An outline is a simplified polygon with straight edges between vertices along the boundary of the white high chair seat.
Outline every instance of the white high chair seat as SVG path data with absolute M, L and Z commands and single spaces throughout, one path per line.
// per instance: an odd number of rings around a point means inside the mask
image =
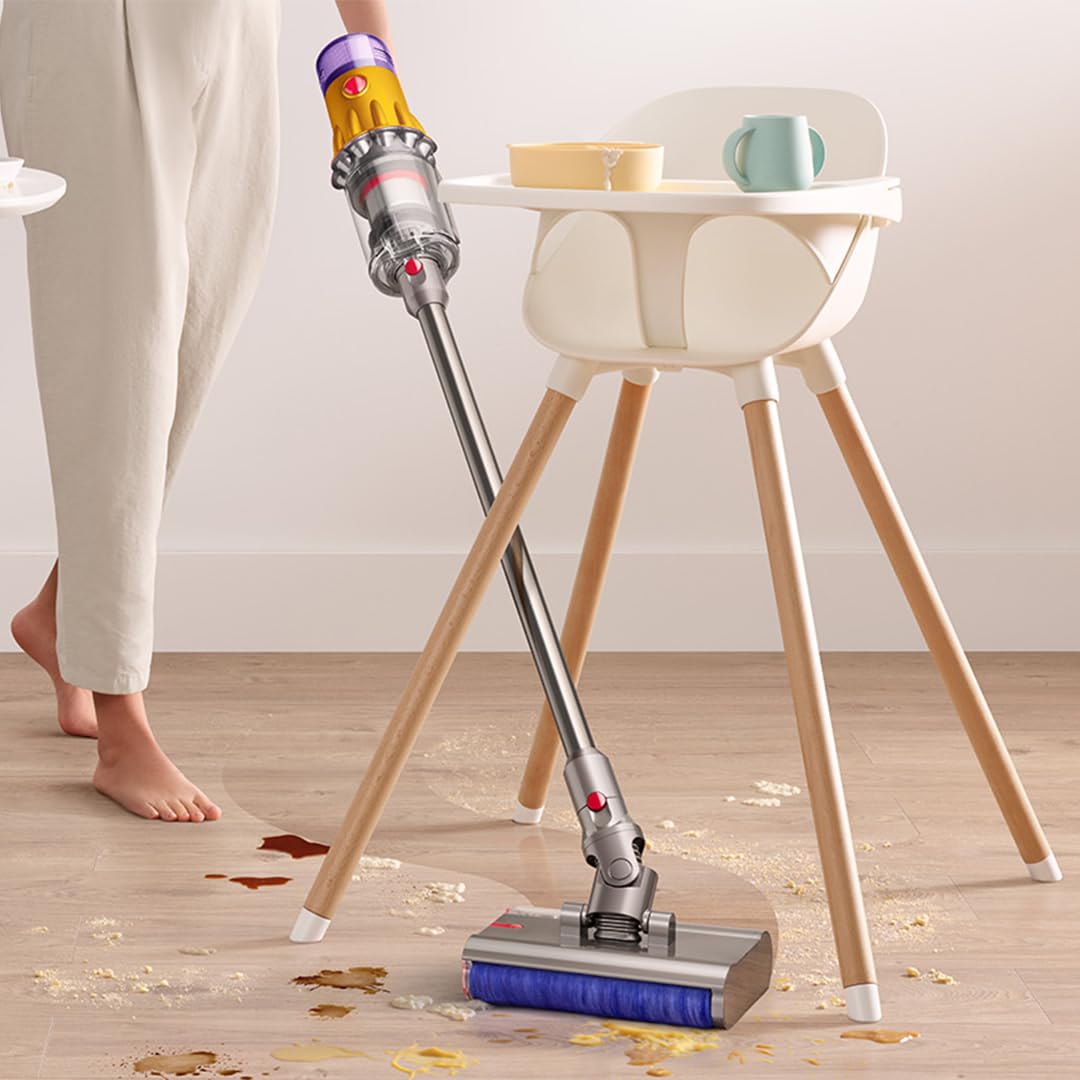
M 533 336 L 562 357 L 550 385 L 578 397 L 591 374 L 605 369 L 628 371 L 631 377 L 692 366 L 723 371 L 736 378 L 740 403 L 778 395 L 769 358 L 802 368 L 814 393 L 834 388 L 844 379 L 831 347 L 818 348 L 853 318 L 866 294 L 880 226 L 899 217 L 898 182 L 879 183 L 878 192 L 892 196 L 879 215 L 853 197 L 849 211 L 841 197 L 815 207 L 816 198 L 866 187 L 867 180 L 884 178 L 887 132 L 877 108 L 856 94 L 829 90 L 736 87 L 690 90 L 648 104 L 608 132 L 611 140 L 659 142 L 665 146 L 665 185 L 661 192 L 639 194 L 635 209 L 622 209 L 616 198 L 603 210 L 544 209 L 524 298 L 525 323 Z M 721 159 L 724 140 L 747 113 L 804 113 L 821 133 L 828 149 L 820 181 L 808 193 L 743 193 L 725 176 Z M 707 181 L 715 203 L 648 213 L 648 200 L 680 186 L 679 181 Z

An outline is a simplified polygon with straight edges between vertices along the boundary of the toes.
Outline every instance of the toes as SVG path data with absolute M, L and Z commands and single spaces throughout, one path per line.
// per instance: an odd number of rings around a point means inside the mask
M 183 804 L 188 814 L 188 819 L 194 823 L 201 823 L 205 818 L 204 814 L 194 801 L 194 799 L 184 799 Z
M 177 814 L 167 801 L 162 800 L 155 804 L 155 808 L 157 811 L 157 816 L 164 821 L 177 821 Z
M 182 822 L 188 822 L 190 819 L 190 815 L 184 803 L 178 796 L 169 800 L 169 804 L 175 814 L 175 820 Z
M 143 803 L 136 807 L 134 811 L 137 815 L 147 819 L 157 819 L 159 816 L 159 811 L 153 804 L 147 803 Z
M 194 805 L 201 811 L 207 821 L 217 821 L 221 816 L 221 812 L 220 808 L 201 792 L 197 792 L 193 800 Z

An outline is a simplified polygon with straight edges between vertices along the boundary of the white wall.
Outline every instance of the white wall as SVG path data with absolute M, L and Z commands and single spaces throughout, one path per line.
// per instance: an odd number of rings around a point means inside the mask
M 1080 648 L 1080 500 L 1077 483 L 1080 376 L 1076 345 L 1080 86 L 1074 66 L 1080 15 L 1072 0 L 927 0 L 548 0 L 531 6 L 498 0 L 394 0 L 398 54 L 412 105 L 441 144 L 444 175 L 503 170 L 506 141 L 591 138 L 643 100 L 697 84 L 831 85 L 865 94 L 881 107 L 891 130 L 890 170 L 904 180 L 905 222 L 883 235 L 874 284 L 859 318 L 837 341 L 867 422 L 970 648 Z M 320 46 L 339 30 L 331 0 L 284 0 L 282 189 L 274 246 L 260 293 L 193 445 L 164 526 L 158 640 L 161 648 L 418 648 L 478 523 L 478 509 L 415 324 L 368 285 L 341 198 L 327 187 L 328 128 L 311 65 Z M 712 376 L 665 376 L 657 389 L 620 540 L 608 601 L 594 640 L 598 648 L 774 648 L 778 642 L 740 417 L 729 387 Z M 824 648 L 908 648 L 919 642 L 813 402 L 794 379 L 784 378 L 784 428 Z M 519 295 L 534 224 L 525 212 L 461 209 L 465 265 L 454 286 L 453 318 L 499 453 L 507 461 L 537 401 L 550 360 L 519 326 Z M 0 221 L 0 610 L 29 596 L 54 544 L 44 448 L 32 374 L 21 228 Z M 574 419 L 526 522 L 555 609 L 561 613 L 589 507 L 616 387 L 615 379 L 599 381 Z M 517 648 L 520 640 L 501 584 L 469 640 L 472 648 Z

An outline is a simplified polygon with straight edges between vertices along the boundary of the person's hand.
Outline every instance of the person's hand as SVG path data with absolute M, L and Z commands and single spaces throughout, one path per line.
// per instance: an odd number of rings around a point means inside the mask
M 378 37 L 393 51 L 388 13 L 385 0 L 337 0 L 337 5 L 347 32 L 372 34 Z

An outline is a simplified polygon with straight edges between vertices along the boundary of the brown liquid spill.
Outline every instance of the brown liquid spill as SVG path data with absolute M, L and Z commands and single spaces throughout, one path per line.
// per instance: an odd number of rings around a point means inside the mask
M 516 1042 L 516 1040 L 509 1038 L 493 1038 L 488 1040 L 490 1043 L 497 1044 L 510 1044 Z
M 224 1077 L 229 1077 L 237 1075 L 241 1073 L 240 1068 L 232 1068 L 219 1070 L 218 1075 Z
M 513 1029 L 515 1032 L 524 1033 L 535 1033 L 539 1030 L 534 1027 L 518 1027 Z
M 314 1007 L 308 1010 L 310 1015 L 322 1018 L 343 1018 L 354 1010 L 355 1006 L 347 1006 L 325 1003 L 314 1006 Z
M 216 1064 L 217 1054 L 206 1051 L 200 1051 L 174 1055 L 153 1055 L 137 1060 L 133 1066 L 135 1073 L 155 1073 L 178 1076 L 189 1076 L 194 1075 L 205 1066 Z
M 366 994 L 374 994 L 384 990 L 383 983 L 388 973 L 386 969 L 381 967 L 352 967 L 346 971 L 325 969 L 313 975 L 295 977 L 291 983 L 300 986 L 319 987 L 341 989 L 360 989 Z
M 855 1029 L 840 1033 L 840 1037 L 844 1039 L 858 1039 L 870 1041 L 881 1044 L 898 1044 L 920 1037 L 920 1033 L 913 1031 L 900 1031 L 888 1029 Z
M 241 876 L 229 878 L 229 882 L 240 884 L 251 890 L 257 890 L 260 888 L 268 886 L 278 886 L 286 884 L 290 882 L 293 878 L 276 876 L 268 877 Z
M 204 879 L 226 879 L 228 875 L 219 873 L 208 873 L 204 875 Z
M 296 859 L 327 854 L 330 845 L 309 841 L 295 834 L 284 834 L 277 836 L 270 836 L 262 838 L 262 842 L 257 850 L 265 850 L 285 853 Z

